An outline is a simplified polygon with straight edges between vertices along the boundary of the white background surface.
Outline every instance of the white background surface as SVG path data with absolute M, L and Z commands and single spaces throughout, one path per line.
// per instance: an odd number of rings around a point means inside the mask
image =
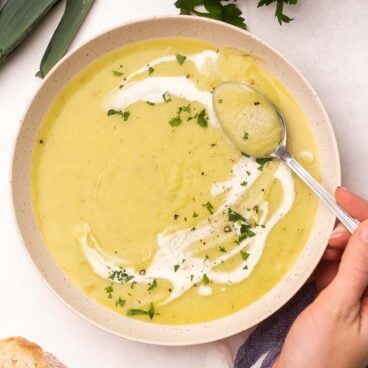
M 64 9 L 62 5 L 55 8 L 7 63 L 0 67 L 0 286 L 0 337 L 20 335 L 35 341 L 58 356 L 69 368 L 126 368 L 161 367 L 223 368 L 232 366 L 232 350 L 243 340 L 242 335 L 223 342 L 193 347 L 177 348 L 160 347 L 131 342 L 111 335 L 90 325 L 65 307 L 49 290 L 38 277 L 24 253 L 13 222 L 10 200 L 9 176 L 12 148 L 20 121 L 25 109 L 41 82 L 34 76 L 49 39 Z M 366 121 L 368 116 L 368 2 L 355 0 L 347 1 L 325 0 L 300 0 L 301 4 L 286 13 L 296 18 L 291 24 L 280 27 L 273 18 L 273 8 L 256 9 L 256 0 L 238 0 L 245 13 L 250 31 L 277 49 L 293 63 L 311 83 L 321 98 L 332 121 L 336 133 L 341 155 L 343 184 L 368 197 L 368 125 Z M 152 16 L 177 14 L 177 9 L 173 6 L 174 0 L 97 0 L 73 44 L 72 49 L 97 33 L 126 21 Z

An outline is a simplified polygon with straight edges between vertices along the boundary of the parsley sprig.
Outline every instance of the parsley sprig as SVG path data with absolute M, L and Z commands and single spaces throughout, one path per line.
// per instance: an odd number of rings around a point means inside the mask
M 202 17 L 210 18 L 223 21 L 243 29 L 247 28 L 243 15 L 237 4 L 229 2 L 225 0 L 177 0 L 174 5 L 179 9 L 181 15 L 196 15 Z M 284 12 L 284 5 L 296 5 L 299 0 L 259 0 L 257 6 L 258 7 L 269 6 L 275 3 L 276 7 L 275 11 L 275 15 L 280 25 L 291 22 L 293 19 L 287 16 Z M 202 5 L 205 11 L 200 11 L 199 9 Z

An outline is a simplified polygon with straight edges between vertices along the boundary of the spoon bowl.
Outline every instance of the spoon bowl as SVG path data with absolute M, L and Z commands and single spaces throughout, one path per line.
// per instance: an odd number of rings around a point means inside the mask
M 213 102 L 218 120 L 229 138 L 244 154 L 258 158 L 276 158 L 281 160 L 285 164 L 297 175 L 301 178 L 304 182 L 336 216 L 352 234 L 359 225 L 359 221 L 352 217 L 337 203 L 335 199 L 288 151 L 287 146 L 287 124 L 283 115 L 276 105 L 265 96 L 251 86 L 245 83 L 236 81 L 230 81 L 219 84 L 215 89 L 213 93 Z M 267 149 L 263 151 L 253 149 L 253 145 L 262 147 L 265 141 L 274 145 L 273 147 L 266 143 Z M 252 145 L 248 144 L 253 139 Z M 251 136 L 250 131 L 255 132 Z M 268 129 L 263 129 L 265 125 Z M 258 151 L 262 155 L 257 155 Z M 274 139 L 278 136 L 278 140 Z

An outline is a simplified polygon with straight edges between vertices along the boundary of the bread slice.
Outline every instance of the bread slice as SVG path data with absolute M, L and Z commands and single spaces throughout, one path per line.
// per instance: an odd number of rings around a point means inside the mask
M 1 340 L 0 341 L 0 368 L 67 368 L 62 364 L 52 355 L 43 351 L 41 347 L 21 337 L 13 337 Z

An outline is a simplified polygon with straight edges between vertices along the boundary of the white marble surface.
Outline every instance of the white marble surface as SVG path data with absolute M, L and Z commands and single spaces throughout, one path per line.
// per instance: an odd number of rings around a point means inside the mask
M 12 149 L 19 123 L 26 107 L 41 81 L 34 77 L 44 50 L 62 12 L 62 6 L 57 6 L 8 62 L 0 68 L 0 233 L 1 237 L 0 274 L 0 336 L 21 335 L 38 342 L 46 349 L 53 352 L 70 368 L 91 367 L 136 368 L 197 367 L 220 368 L 231 367 L 233 351 L 245 337 L 237 336 L 222 342 L 193 347 L 175 348 L 151 346 L 133 342 L 113 336 L 90 325 L 70 311 L 58 301 L 37 276 L 24 253 L 17 235 L 11 212 L 9 178 Z M 256 0 L 238 0 L 246 14 L 250 31 L 272 45 L 297 66 L 318 92 L 331 118 L 336 133 L 342 159 L 343 184 L 368 197 L 368 137 L 366 120 L 368 116 L 368 22 L 368 2 L 325 0 L 300 0 L 301 4 L 288 13 L 297 19 L 292 23 L 281 28 L 273 18 L 273 9 L 256 9 Z M 76 46 L 103 30 L 126 21 L 156 15 L 177 14 L 177 9 L 173 5 L 174 0 L 98 0 L 88 17 L 72 46 Z

